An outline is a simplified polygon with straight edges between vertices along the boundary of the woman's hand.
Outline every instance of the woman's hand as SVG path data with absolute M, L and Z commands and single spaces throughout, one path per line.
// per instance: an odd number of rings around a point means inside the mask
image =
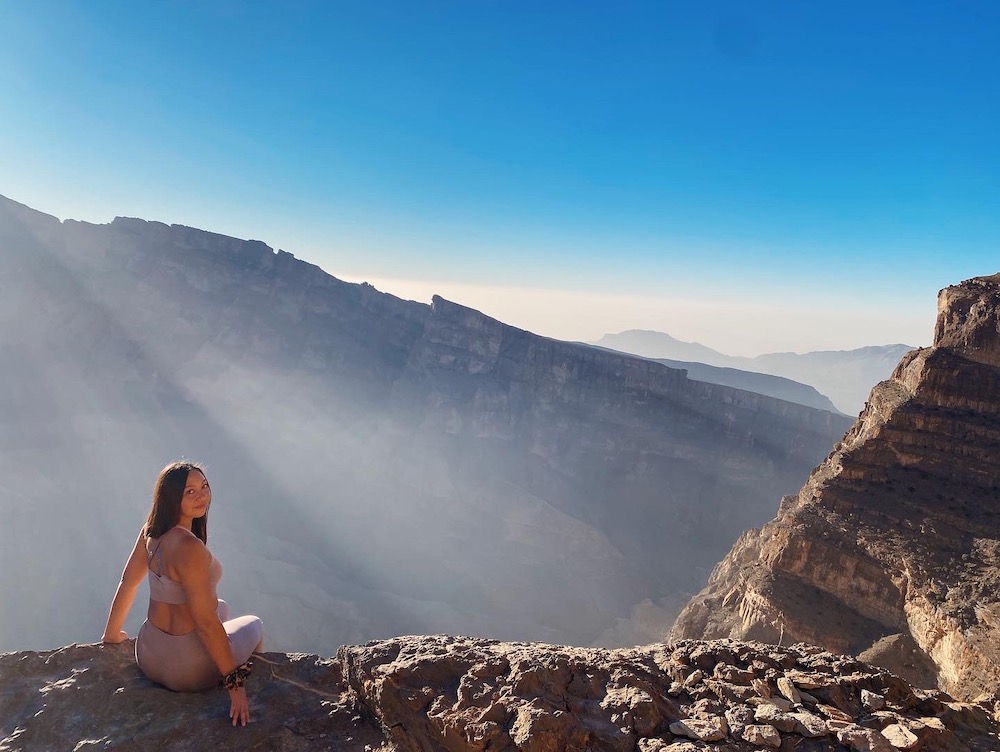
M 249 706 L 246 692 L 244 687 L 239 687 L 229 691 L 231 703 L 230 714 L 233 726 L 240 725 L 245 726 L 250 720 Z
M 130 638 L 124 630 L 119 630 L 117 635 L 109 635 L 105 633 L 102 638 L 102 642 L 106 644 L 119 644 Z

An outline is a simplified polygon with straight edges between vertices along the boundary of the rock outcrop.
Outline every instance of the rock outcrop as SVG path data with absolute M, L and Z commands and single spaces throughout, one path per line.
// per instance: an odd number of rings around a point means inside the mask
M 1000 685 L 1000 374 L 1000 275 L 973 279 L 941 291 L 934 346 L 907 354 L 889 379 L 875 387 L 861 416 L 827 460 L 814 471 L 798 495 L 784 498 L 776 520 L 744 534 L 712 574 L 706 589 L 685 608 L 672 630 L 673 637 L 734 637 L 775 641 L 806 641 L 840 652 L 862 653 L 922 685 L 934 685 L 965 699 Z
M 13 653 L 0 656 L 0 750 L 280 750 L 328 750 L 342 752 L 695 752 L 702 750 L 741 752 L 763 749 L 861 752 L 995 750 L 998 730 L 996 696 L 960 704 L 941 692 L 916 689 L 884 670 L 810 646 L 775 647 L 751 642 L 684 642 L 618 650 L 587 649 L 439 636 L 407 637 L 341 648 L 335 659 L 271 653 L 260 656 L 249 686 L 253 722 L 244 729 L 228 725 L 228 696 L 221 690 L 200 694 L 175 694 L 151 684 L 136 671 L 129 644 L 73 646 L 45 653 Z
M 368 752 L 381 746 L 385 738 L 381 731 L 364 720 L 343 682 L 340 662 L 311 655 L 272 653 L 257 656 L 248 688 L 251 706 L 251 724 L 234 729 L 228 720 L 229 697 L 222 689 L 199 694 L 174 693 L 154 684 L 141 675 L 135 664 L 133 640 L 119 645 L 74 645 L 51 651 L 0 654 L 0 752 L 76 752 L 159 750 L 175 752 L 203 752 L 213 750 Z
M 850 424 L 843 416 L 688 378 L 684 372 L 637 358 L 537 336 L 437 297 L 431 305 L 401 300 L 364 284 L 349 284 L 267 245 L 180 226 L 120 218 L 107 225 L 63 222 L 0 197 L 0 514 L 0 590 L 20 608 L 0 612 L 0 649 L 45 648 L 101 632 L 118 575 L 147 511 L 154 474 L 168 461 L 182 456 L 205 461 L 214 490 L 210 544 L 226 570 L 221 593 L 237 610 L 264 617 L 275 647 L 327 654 L 343 644 L 398 634 L 443 632 L 580 644 L 635 644 L 661 638 L 678 611 L 743 530 L 773 517 L 776 499 L 798 487 Z M 78 617 L 75 624 L 49 617 L 52 601 Z

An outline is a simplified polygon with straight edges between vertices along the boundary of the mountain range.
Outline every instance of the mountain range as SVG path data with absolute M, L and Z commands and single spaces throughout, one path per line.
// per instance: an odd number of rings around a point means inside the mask
M 915 348 L 904 344 L 873 346 L 843 351 L 819 351 L 800 354 L 788 352 L 763 354 L 752 358 L 727 355 L 700 344 L 680 341 L 666 333 L 646 330 L 628 330 L 617 334 L 607 334 L 595 343 L 603 347 L 663 361 L 672 366 L 675 361 L 698 363 L 725 369 L 734 369 L 740 373 L 741 382 L 716 382 L 721 383 L 755 384 L 743 372 L 774 375 L 812 386 L 831 401 L 840 412 L 853 416 L 860 413 L 873 386 L 888 377 L 902 356 Z M 718 374 L 703 367 L 696 377 L 711 380 L 722 377 L 733 378 L 733 374 Z M 801 394 L 800 389 L 787 395 Z M 783 398 L 799 400 L 794 395 Z

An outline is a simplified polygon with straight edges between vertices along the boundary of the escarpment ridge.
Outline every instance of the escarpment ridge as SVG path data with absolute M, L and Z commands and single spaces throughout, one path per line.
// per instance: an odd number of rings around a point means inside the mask
M 850 424 L 844 416 L 689 378 L 686 372 L 634 357 L 540 337 L 438 297 L 431 305 L 398 299 L 365 284 L 350 284 L 265 243 L 141 219 L 119 218 L 105 225 L 63 221 L 0 197 L 0 514 L 0 591 L 20 608 L 0 610 L 0 649 L 47 648 L 101 632 L 124 559 L 148 510 L 152 481 L 165 462 L 180 457 L 203 461 L 214 490 L 209 543 L 226 569 L 219 593 L 239 610 L 262 614 L 275 645 L 327 655 L 339 646 L 397 634 L 443 632 L 577 644 L 636 644 L 661 638 L 679 609 L 743 530 L 771 518 L 777 497 L 797 488 Z M 74 623 L 50 618 L 52 602 L 76 616 Z M 142 620 L 137 606 L 129 632 Z
M 816 468 L 797 495 L 784 498 L 777 517 L 762 528 L 745 533 L 714 571 L 705 590 L 690 602 L 673 626 L 673 637 L 732 637 L 779 641 L 807 641 L 840 652 L 860 653 L 924 685 L 935 684 L 959 697 L 969 698 L 1000 683 L 1000 274 L 969 280 L 940 292 L 934 346 L 905 355 L 890 379 L 875 387 L 862 414 L 829 458 Z
M 131 656 L 131 642 L 116 646 L 76 645 L 49 652 L 0 654 L 0 750 L 206 750 L 326 750 L 334 752 L 691 752 L 706 750 L 737 752 L 765 749 L 862 752 L 996 750 L 998 696 L 984 696 L 963 704 L 939 691 L 916 689 L 887 671 L 810 646 L 775 647 L 753 642 L 693 641 L 615 650 L 589 649 L 444 636 L 405 637 L 340 648 L 335 658 L 269 653 L 258 657 L 248 687 L 253 722 L 243 729 L 229 726 L 227 693 L 179 694 L 157 687 L 140 675 Z

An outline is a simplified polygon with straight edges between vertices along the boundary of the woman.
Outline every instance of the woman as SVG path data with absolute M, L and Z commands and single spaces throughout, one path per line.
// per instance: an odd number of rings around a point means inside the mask
M 248 702 L 243 684 L 249 672 L 249 655 L 263 650 L 262 621 L 254 615 L 228 620 L 228 605 L 217 597 L 216 588 L 222 573 L 221 566 L 207 548 L 207 513 L 211 503 L 211 488 L 201 468 L 189 462 L 174 462 L 163 469 L 157 479 L 150 512 L 127 563 L 113 601 L 103 639 L 104 643 L 120 643 L 129 637 L 122 628 L 143 577 L 148 577 L 151 594 L 147 616 L 137 636 L 135 650 L 138 667 L 148 678 L 175 691 L 203 691 L 220 684 L 220 676 L 230 695 L 232 723 L 245 725 L 250 719 Z

